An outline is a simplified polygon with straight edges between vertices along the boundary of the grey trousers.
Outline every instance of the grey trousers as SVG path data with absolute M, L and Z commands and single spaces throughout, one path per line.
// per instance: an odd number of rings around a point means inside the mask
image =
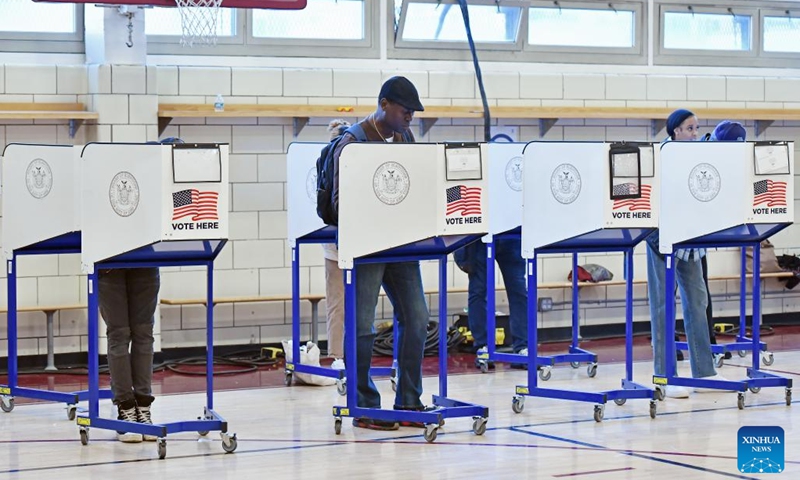
M 135 400 L 138 406 L 148 407 L 153 401 L 151 388 L 154 347 L 153 326 L 160 281 L 158 268 L 134 268 L 128 269 L 99 270 L 98 277 L 99 310 L 107 326 L 108 352 L 107 350 L 113 400 L 117 405 Z

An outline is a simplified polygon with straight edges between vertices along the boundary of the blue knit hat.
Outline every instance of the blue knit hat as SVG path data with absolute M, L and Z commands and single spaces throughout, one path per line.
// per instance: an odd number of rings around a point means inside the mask
M 694 113 L 688 110 L 684 109 L 678 109 L 670 114 L 667 120 L 667 132 L 670 138 L 674 137 L 674 133 L 675 129 L 679 127 L 684 121 L 690 117 L 694 116 Z
M 718 124 L 711 135 L 710 141 L 746 141 L 746 131 L 741 123 L 725 120 Z

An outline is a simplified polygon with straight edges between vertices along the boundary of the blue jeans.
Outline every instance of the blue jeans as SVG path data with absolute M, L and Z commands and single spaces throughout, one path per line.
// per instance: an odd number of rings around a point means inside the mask
M 701 261 L 683 261 L 673 257 L 677 282 L 680 293 L 692 373 L 693 378 L 701 378 L 715 375 L 706 316 L 706 310 L 708 303 L 708 294 L 702 272 Z M 666 337 L 666 287 L 665 283 L 666 265 L 665 257 L 658 252 L 658 232 L 654 232 L 647 239 L 648 290 L 651 319 L 651 329 L 654 353 L 654 371 L 656 375 L 666 375 L 666 342 L 675 340 Z M 670 300 L 674 302 L 674 293 Z
M 425 300 L 421 277 L 419 262 L 363 264 L 356 267 L 356 295 L 357 403 L 360 408 L 381 408 L 380 396 L 369 374 L 375 336 L 374 322 L 379 291 L 382 284 L 392 304 L 397 321 L 398 337 L 397 353 L 398 377 L 394 407 L 413 408 L 423 406 L 420 398 L 422 391 L 422 362 L 429 318 L 429 312 Z
M 521 255 L 521 239 L 497 239 L 495 243 L 495 260 L 500 268 L 509 302 L 510 316 L 510 326 L 513 351 L 516 353 L 527 347 L 528 333 L 527 310 L 527 291 L 525 277 L 526 262 Z M 458 252 L 457 261 L 469 275 L 468 297 L 468 323 L 476 348 L 487 346 L 487 246 L 481 241 L 476 241 Z M 493 287 L 490 294 L 495 293 Z

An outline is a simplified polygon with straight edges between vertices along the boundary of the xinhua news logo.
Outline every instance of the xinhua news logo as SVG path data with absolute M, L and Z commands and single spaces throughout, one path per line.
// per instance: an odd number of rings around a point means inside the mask
M 758 474 L 763 473 L 780 473 L 784 471 L 785 459 L 784 431 L 781 427 L 773 426 L 748 426 L 739 428 L 738 435 L 738 470 L 742 473 Z

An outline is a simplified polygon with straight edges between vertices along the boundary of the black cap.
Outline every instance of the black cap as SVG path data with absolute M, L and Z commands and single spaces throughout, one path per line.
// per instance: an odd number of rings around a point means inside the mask
M 380 91 L 378 100 L 386 99 L 399 104 L 408 109 L 416 111 L 424 111 L 424 108 L 420 101 L 418 93 L 413 83 L 406 78 L 401 76 L 395 76 L 388 79 L 382 86 Z

